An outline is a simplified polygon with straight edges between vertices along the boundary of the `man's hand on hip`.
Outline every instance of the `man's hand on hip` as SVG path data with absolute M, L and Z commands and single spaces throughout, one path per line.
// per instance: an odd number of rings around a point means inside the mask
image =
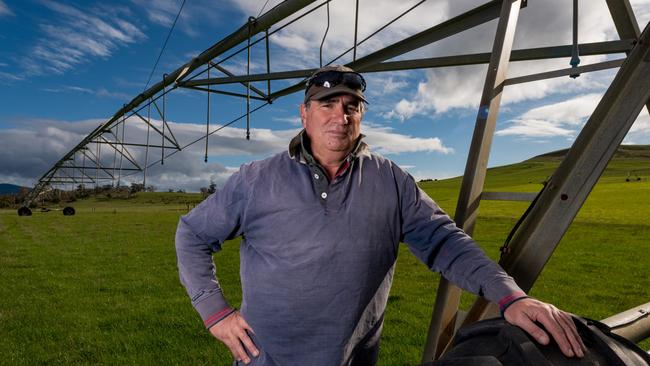
M 534 323 L 537 322 L 543 325 L 559 346 L 563 354 L 568 357 L 583 357 L 586 348 L 580 337 L 570 314 L 558 309 L 554 306 L 531 298 L 526 298 L 515 302 L 508 306 L 504 313 L 504 318 L 510 323 L 520 327 L 526 331 L 540 343 L 544 345 L 548 344 L 550 340 L 548 333 Z
M 247 332 L 255 333 L 245 320 L 239 311 L 235 311 L 208 329 L 210 333 L 228 347 L 233 356 L 237 361 L 241 361 L 247 364 L 251 362 L 248 354 L 252 354 L 255 358 L 259 355 L 259 351 L 254 344 Z

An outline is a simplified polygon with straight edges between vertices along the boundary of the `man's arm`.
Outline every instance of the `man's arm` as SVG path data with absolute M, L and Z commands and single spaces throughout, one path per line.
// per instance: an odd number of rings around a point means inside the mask
M 223 295 L 216 274 L 216 270 L 211 254 L 220 250 L 223 242 L 242 235 L 241 218 L 246 205 L 247 191 L 246 183 L 240 171 L 232 175 L 223 188 L 214 193 L 186 215 L 180 218 L 176 234 L 176 250 L 180 279 L 191 299 L 192 304 L 213 336 L 225 344 L 238 361 L 251 362 L 243 347 L 256 356 L 258 352 L 247 332 L 253 331 L 238 311 L 230 306 Z
M 506 320 L 510 323 L 521 327 L 542 344 L 548 344 L 549 340 L 548 334 L 534 323 L 537 322 L 543 325 L 557 343 L 564 354 L 569 357 L 584 355 L 584 345 L 569 314 L 558 309 L 552 305 L 527 297 L 511 277 L 507 275 L 499 265 L 487 257 L 471 238 L 459 228 L 453 222 L 415 183 L 412 177 L 406 174 L 400 192 L 401 211 L 403 216 L 402 238 L 412 252 L 431 269 L 439 272 L 446 278 L 460 287 L 498 304 Z

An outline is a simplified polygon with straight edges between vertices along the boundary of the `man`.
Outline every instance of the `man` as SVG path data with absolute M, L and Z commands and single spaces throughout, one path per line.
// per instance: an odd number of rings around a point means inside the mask
M 417 186 L 413 178 L 389 160 L 372 153 L 363 141 L 360 127 L 365 105 L 365 82 L 361 75 L 344 66 L 329 66 L 319 70 L 308 79 L 300 113 L 304 129 L 290 143 L 289 150 L 264 160 L 243 165 L 224 186 L 179 221 L 176 240 L 180 277 L 205 325 L 213 335 L 229 348 L 237 362 L 258 365 L 374 365 L 377 361 L 381 328 L 399 245 L 402 241 L 426 265 L 460 286 L 499 304 L 506 320 L 525 329 L 541 343 L 547 344 L 550 336 L 534 323 L 542 324 L 559 345 L 565 355 L 583 357 L 583 346 L 569 315 L 550 305 L 529 298 L 497 264 L 488 259 L 469 237 Z M 217 282 L 211 254 L 220 249 L 223 241 L 242 236 L 240 252 L 243 299 L 241 312 L 229 306 Z

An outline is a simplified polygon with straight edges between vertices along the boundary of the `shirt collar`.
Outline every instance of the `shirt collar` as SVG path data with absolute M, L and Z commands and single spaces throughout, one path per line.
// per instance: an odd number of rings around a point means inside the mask
M 288 152 L 291 158 L 305 164 L 317 164 L 311 153 L 310 142 L 305 130 L 303 129 L 290 141 Z M 369 156 L 370 154 L 368 145 L 362 140 L 365 136 L 364 134 L 360 134 L 359 138 L 356 140 L 355 145 L 351 152 L 346 159 L 350 161 L 359 156 Z

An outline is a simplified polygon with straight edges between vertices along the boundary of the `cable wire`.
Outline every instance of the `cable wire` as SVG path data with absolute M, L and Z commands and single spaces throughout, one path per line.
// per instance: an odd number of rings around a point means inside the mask
M 329 0 L 326 4 L 327 14 L 327 25 L 320 47 L 320 53 L 319 51 L 320 59 L 320 66 L 322 69 L 323 65 L 323 46 L 327 36 L 330 26 L 330 13 Z
M 260 10 L 257 17 L 258 18 L 260 17 L 263 11 L 267 4 L 268 4 L 269 0 L 266 0 L 266 1 Z
M 153 67 L 147 81 L 143 91 L 147 90 L 147 88 L 149 84 L 157 66 L 164 51 L 173 31 L 185 4 L 186 0 L 183 0 L 178 12 L 172 24 L 163 45 L 161 50 Z

